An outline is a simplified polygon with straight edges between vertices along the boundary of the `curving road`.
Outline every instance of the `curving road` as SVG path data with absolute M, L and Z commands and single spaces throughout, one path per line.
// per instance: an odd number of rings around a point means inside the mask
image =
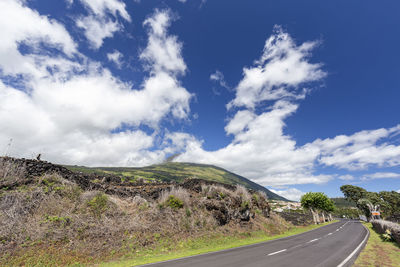
M 303 267 L 320 266 L 328 267 L 333 266 L 338 267 L 351 266 L 368 238 L 369 232 L 361 223 L 357 221 L 344 220 L 305 233 L 280 239 L 237 248 L 173 260 L 152 264 L 143 265 L 141 266 L 162 267 L 242 267 L 246 266 L 253 267 L 270 266 L 277 267 L 281 266 L 288 267 Z

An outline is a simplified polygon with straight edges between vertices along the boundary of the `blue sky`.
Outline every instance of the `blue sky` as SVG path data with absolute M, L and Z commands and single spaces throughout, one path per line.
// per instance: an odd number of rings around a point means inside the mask
M 341 196 L 339 188 L 342 184 L 354 184 L 372 191 L 400 190 L 400 104 L 400 66 L 399 2 L 393 1 L 337 1 L 329 3 L 318 1 L 236 1 L 174 0 L 166 1 L 144 0 L 140 1 L 102 0 L 5 0 L 0 3 L 0 142 L 1 154 L 30 158 L 40 152 L 45 160 L 61 163 L 94 166 L 141 166 L 163 162 L 170 155 L 181 153 L 175 160 L 214 164 L 247 177 L 291 199 L 298 199 L 303 192 L 322 191 L 331 196 Z

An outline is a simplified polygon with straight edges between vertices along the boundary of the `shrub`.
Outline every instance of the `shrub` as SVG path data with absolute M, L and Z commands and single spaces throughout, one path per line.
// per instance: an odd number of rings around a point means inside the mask
M 248 201 L 243 201 L 241 204 L 241 209 L 244 210 L 249 209 L 250 205 L 250 202 Z
M 70 224 L 71 220 L 71 218 L 67 217 L 63 217 L 55 216 L 45 215 L 45 219 L 44 222 L 53 223 L 57 225 L 65 227 L 66 226 Z
M 222 186 L 218 185 L 212 185 L 210 186 L 202 185 L 202 191 L 208 199 L 215 199 L 215 198 L 219 199 L 223 199 L 230 195 L 231 193 L 229 190 Z
M 190 209 L 188 208 L 186 208 L 185 212 L 186 210 L 186 216 L 189 217 L 190 217 L 192 213 Z
M 159 203 L 163 204 L 167 202 L 168 201 L 170 196 L 172 195 L 177 198 L 181 200 L 184 204 L 189 205 L 190 203 L 190 196 L 189 192 L 185 189 L 181 187 L 172 187 L 171 190 L 166 190 L 162 192 L 160 197 L 159 199 Z
M 0 185 L 5 184 L 9 184 L 20 181 L 20 180 L 25 179 L 24 178 L 26 174 L 26 169 L 25 165 L 15 163 L 11 161 L 6 160 L 6 158 L 0 158 Z
M 183 202 L 183 201 L 173 195 L 170 195 L 167 200 L 165 204 L 173 209 L 178 209 L 182 208 L 184 203 Z
M 87 204 L 93 214 L 99 217 L 107 210 L 108 206 L 108 196 L 103 193 L 97 193 L 92 199 L 87 202 Z
M 384 241 L 392 241 L 394 240 L 392 236 L 391 232 L 388 228 L 383 235 L 382 233 L 382 237 Z
M 241 196 L 242 200 L 245 201 L 249 201 L 251 200 L 251 196 L 247 189 L 247 188 L 242 185 L 237 185 L 236 188 L 235 193 L 240 196 Z

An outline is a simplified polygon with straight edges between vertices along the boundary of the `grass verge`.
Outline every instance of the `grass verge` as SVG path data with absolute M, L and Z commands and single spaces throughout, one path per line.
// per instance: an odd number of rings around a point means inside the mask
M 372 227 L 372 223 L 364 223 L 364 226 L 366 226 L 370 232 L 370 236 L 368 242 L 366 246 L 360 254 L 356 261 L 354 265 L 355 267 L 378 266 L 383 267 L 396 266 L 400 266 L 400 246 L 394 242 L 384 241 L 381 235 L 376 232 Z
M 330 224 L 337 221 L 333 221 L 324 224 L 299 227 L 294 227 L 284 233 L 276 235 L 267 235 L 262 231 L 243 233 L 233 236 L 225 236 L 221 234 L 217 234 L 194 239 L 188 239 L 173 245 L 168 242 L 161 241 L 159 245 L 151 249 L 139 251 L 133 254 L 128 254 L 118 261 L 103 263 L 95 266 L 109 266 L 113 267 L 124 266 L 132 266 L 151 263 L 168 260 L 222 250 L 273 240 L 302 233 L 308 231 Z

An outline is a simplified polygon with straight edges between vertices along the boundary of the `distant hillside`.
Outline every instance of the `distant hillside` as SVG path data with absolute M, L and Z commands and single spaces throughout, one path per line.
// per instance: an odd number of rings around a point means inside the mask
M 346 198 L 339 197 L 337 198 L 331 198 L 331 199 L 334 203 L 336 207 L 341 208 L 357 207 L 355 206 L 357 205 L 353 202 L 347 200 Z
M 259 184 L 255 183 L 244 177 L 238 175 L 216 166 L 191 163 L 186 163 L 168 162 L 166 163 L 139 168 L 129 167 L 100 167 L 92 168 L 77 166 L 65 166 L 74 171 L 104 173 L 108 173 L 126 177 L 133 180 L 142 179 L 150 181 L 154 180 L 163 181 L 172 181 L 181 182 L 187 178 L 196 178 L 213 181 L 234 185 L 240 184 L 252 189 L 265 192 L 270 199 L 288 201 L 288 200 L 272 192 Z

